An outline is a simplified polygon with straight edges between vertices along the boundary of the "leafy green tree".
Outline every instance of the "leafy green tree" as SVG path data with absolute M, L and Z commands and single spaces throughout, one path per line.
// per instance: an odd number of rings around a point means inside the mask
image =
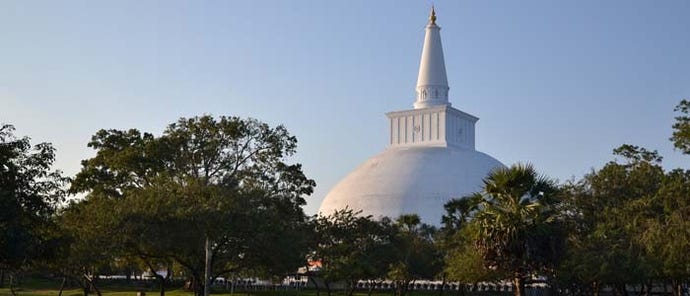
M 120 231 L 116 226 L 119 218 L 114 210 L 117 205 L 117 201 L 97 196 L 91 196 L 88 200 L 79 202 L 71 202 L 66 208 L 62 210 L 57 220 L 60 227 L 60 243 L 56 247 L 58 254 L 54 260 L 49 261 L 46 267 L 54 273 L 63 277 L 63 285 L 65 280 L 80 285 L 85 296 L 93 292 L 101 296 L 97 281 L 98 276 L 109 269 L 109 265 L 119 257 L 124 255 L 119 247 Z
M 53 250 L 47 247 L 51 246 L 53 237 L 51 233 L 55 228 L 52 218 L 60 202 L 64 199 L 65 193 L 63 189 L 66 179 L 62 176 L 60 171 L 50 169 L 55 159 L 55 150 L 50 143 L 42 143 L 32 146 L 28 137 L 18 138 L 14 137 L 14 127 L 10 125 L 1 125 L 0 130 L 0 272 L 10 272 L 11 288 L 18 273 L 40 259 L 44 259 L 51 256 Z
M 442 217 L 442 222 L 441 233 L 447 240 L 449 244 L 453 242 L 452 238 L 465 227 L 469 224 L 478 208 L 480 199 L 476 196 L 474 197 L 458 198 L 452 199 L 444 205 L 445 213 Z
M 418 215 L 414 214 L 406 214 L 398 217 L 395 221 L 393 244 L 394 253 L 394 261 L 390 264 L 387 275 L 389 279 L 394 281 L 396 290 L 396 295 L 401 296 L 405 295 L 411 283 L 418 279 L 434 279 L 442 270 L 443 266 L 442 255 L 435 242 L 436 229 L 432 226 L 422 223 Z
M 690 248 L 690 199 L 690 171 L 677 169 L 666 174 L 661 186 L 651 202 L 644 204 L 646 210 L 656 214 L 647 216 L 641 225 L 639 238 L 642 245 L 649 254 L 659 261 L 657 267 L 659 271 L 657 275 L 670 280 L 674 289 L 674 295 L 682 296 L 682 283 L 690 277 L 690 260 L 687 255 Z
M 558 191 L 554 181 L 538 174 L 532 166 L 518 164 L 510 167 L 496 169 L 485 178 L 483 191 L 470 198 L 478 201 L 477 210 L 472 220 L 477 230 L 474 244 L 481 254 L 487 267 L 509 274 L 513 278 L 515 296 L 525 296 L 525 281 L 529 276 L 542 272 L 547 272 L 558 263 L 563 245 L 559 230 L 561 226 L 558 216 Z
M 449 280 L 466 283 L 463 287 L 464 290 L 468 283 L 476 286 L 477 283 L 485 281 L 494 281 L 506 278 L 507 276 L 494 269 L 487 267 L 481 254 L 476 248 L 474 243 L 478 231 L 476 223 L 471 223 L 475 213 L 478 209 L 479 201 L 475 198 L 462 198 L 458 199 L 453 199 L 444 205 L 446 213 L 442 218 L 442 227 L 440 233 L 439 248 L 444 252 L 444 272 L 447 276 Z
M 688 182 L 690 172 L 679 168 L 668 173 L 654 201 L 649 204 L 658 206 L 656 210 L 659 214 L 649 220 L 649 225 L 641 236 L 642 242 L 649 252 L 653 253 L 661 262 L 661 269 L 664 276 L 672 281 L 675 295 L 681 295 L 681 285 L 683 280 L 687 280 L 690 276 L 690 261 L 687 255 L 687 250 L 690 250 L 690 223 L 686 222 L 690 219 L 690 208 L 687 197 L 690 193 Z M 676 148 L 680 150 L 685 154 L 690 154 L 690 101 L 682 99 L 673 111 L 680 113 L 675 118 L 671 140 Z
M 675 107 L 674 111 L 681 113 L 675 117 L 675 122 L 672 126 L 673 132 L 671 139 L 675 147 L 681 151 L 686 154 L 690 154 L 690 101 L 684 99 Z
M 578 283 L 597 295 L 602 285 L 612 285 L 619 294 L 626 294 L 626 283 L 645 283 L 648 279 L 658 277 L 656 270 L 656 259 L 639 244 L 638 237 L 648 221 L 659 214 L 658 210 L 649 207 L 664 178 L 664 172 L 660 165 L 661 157 L 654 151 L 631 145 L 624 145 L 614 150 L 614 154 L 622 158 L 623 162 L 612 161 L 599 170 L 586 175 L 582 181 L 571 184 L 563 189 L 571 229 L 568 241 L 568 255 L 561 269 L 562 281 Z
M 187 269 L 192 276 L 196 294 L 208 293 L 209 281 L 222 274 L 250 269 L 274 274 L 286 272 L 295 268 L 303 261 L 306 239 L 296 239 L 306 232 L 306 218 L 302 210 L 305 196 L 312 193 L 314 182 L 304 176 L 300 164 L 286 164 L 285 159 L 295 153 L 297 139 L 281 126 L 273 128 L 254 119 L 203 116 L 191 118 L 182 118 L 168 127 L 160 137 L 138 131 L 100 130 L 88 145 L 97 151 L 96 156 L 82 162 L 83 167 L 72 184 L 72 192 L 88 192 L 87 201 L 95 196 L 118 200 L 119 217 L 118 228 L 122 229 L 121 244 L 126 251 L 143 258 L 173 259 Z M 283 245 L 270 243 L 284 238 L 295 239 Z M 284 255 L 270 260 L 264 259 L 278 253 Z
M 391 261 L 392 235 L 387 223 L 374 221 L 371 216 L 361 216 L 359 212 L 347 208 L 335 212 L 328 216 L 317 216 L 314 220 L 315 237 L 313 248 L 309 260 L 321 262 L 321 269 L 315 276 L 322 280 L 328 294 L 331 295 L 331 284 L 342 280 L 346 283 L 348 296 L 353 294 L 357 281 L 361 279 L 373 279 L 385 277 L 386 270 Z M 316 278 L 312 278 L 313 282 L 318 286 Z

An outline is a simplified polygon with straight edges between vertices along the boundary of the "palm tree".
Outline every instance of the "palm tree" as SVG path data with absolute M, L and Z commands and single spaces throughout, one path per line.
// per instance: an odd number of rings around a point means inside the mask
M 524 288 L 527 277 L 537 272 L 543 272 L 555 264 L 563 245 L 559 224 L 557 206 L 559 202 L 557 198 L 557 187 L 555 181 L 537 173 L 533 166 L 528 164 L 518 164 L 507 168 L 500 168 L 493 171 L 485 178 L 483 190 L 470 198 L 477 203 L 477 210 L 472 221 L 477 227 L 475 243 L 485 262 L 489 268 L 503 271 L 512 275 L 515 296 L 525 296 Z

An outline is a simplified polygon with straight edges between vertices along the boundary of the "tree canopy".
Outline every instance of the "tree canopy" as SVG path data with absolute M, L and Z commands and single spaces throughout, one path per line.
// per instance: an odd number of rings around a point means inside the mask
M 71 192 L 88 192 L 85 202 L 116 200 L 111 210 L 117 212 L 117 218 L 110 227 L 118 229 L 119 247 L 124 253 L 142 258 L 170 258 L 183 265 L 192 276 L 197 293 L 201 293 L 206 282 L 222 274 L 242 271 L 263 272 L 267 274 L 283 274 L 294 269 L 302 264 L 306 247 L 306 218 L 301 208 L 305 203 L 304 197 L 312 193 L 315 182 L 304 175 L 299 164 L 289 164 L 284 161 L 295 152 L 297 140 L 283 126 L 271 127 L 254 119 L 202 116 L 182 119 L 170 124 L 160 137 L 133 129 L 125 131 L 115 130 L 100 130 L 94 136 L 88 146 L 96 149 L 96 157 L 82 161 L 82 169 L 73 180 Z M 296 243 L 281 249 L 275 242 L 288 239 Z
M 346 294 L 353 294 L 360 280 L 368 281 L 370 289 L 383 283 L 401 296 L 419 280 L 457 281 L 465 286 L 490 281 L 512 281 L 515 295 L 524 296 L 526 286 L 538 280 L 547 283 L 554 292 L 572 295 L 598 295 L 602 290 L 625 296 L 633 288 L 644 296 L 672 286 L 674 296 L 682 296 L 690 274 L 690 170 L 680 168 L 665 170 L 659 152 L 627 143 L 613 150 L 613 160 L 579 178 L 560 184 L 525 163 L 497 169 L 484 178 L 480 192 L 447 202 L 440 230 L 425 224 L 414 213 L 377 220 L 348 208 L 329 216 L 306 217 L 302 208 L 315 185 L 298 164 L 289 161 L 296 151 L 297 141 L 283 126 L 271 126 L 251 118 L 201 116 L 176 120 L 159 135 L 135 130 L 98 130 L 87 145 L 95 150 L 95 156 L 82 161 L 81 171 L 71 181 L 52 168 L 56 151 L 49 143 L 31 144 L 29 137 L 16 137 L 12 125 L 0 125 L 0 286 L 8 272 L 13 280 L 24 271 L 47 271 L 82 287 L 84 295 L 99 293 L 99 275 L 150 271 L 163 295 L 173 273 L 188 280 L 186 285 L 200 295 L 209 292 L 209 282 L 218 277 L 255 277 L 279 279 L 310 262 L 320 264 L 321 269 L 308 272 L 312 281 L 331 292 L 331 284 L 345 282 Z M 671 142 L 683 154 L 690 154 L 690 101 L 682 100 L 677 107 Z M 64 203 L 67 193 L 81 195 Z M 155 273 L 162 269 L 169 271 L 167 277 Z
M 446 231 L 464 226 L 465 230 L 458 230 L 472 237 L 455 245 L 455 259 L 449 262 L 477 265 L 477 258 L 481 257 L 485 268 L 478 270 L 469 270 L 455 267 L 450 270 L 469 274 L 455 274 L 454 277 L 471 279 L 477 275 L 488 277 L 495 273 L 507 275 L 513 279 L 515 296 L 525 295 L 525 280 L 530 276 L 547 272 L 558 264 L 563 244 L 563 237 L 560 229 L 558 189 L 554 181 L 544 176 L 540 176 L 531 165 L 516 164 L 508 168 L 497 168 L 484 179 L 484 185 L 481 191 L 468 198 L 466 202 L 452 201 L 445 206 L 449 212 L 444 219 Z M 478 254 L 472 254 L 466 243 L 471 243 Z
M 51 168 L 55 158 L 55 150 L 50 143 L 42 143 L 32 146 L 28 137 L 17 138 L 14 134 L 15 129 L 12 125 L 4 124 L 0 128 L 0 270 L 6 270 L 15 273 L 29 266 L 37 260 L 51 257 L 55 226 L 52 220 L 59 204 L 64 200 L 65 194 L 63 187 L 66 181 L 60 172 Z

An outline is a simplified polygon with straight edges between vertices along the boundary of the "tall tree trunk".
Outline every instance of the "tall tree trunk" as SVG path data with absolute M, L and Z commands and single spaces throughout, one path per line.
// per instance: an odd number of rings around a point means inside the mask
M 308 280 L 311 280 L 314 285 L 314 286 L 316 290 L 316 296 L 320 296 L 320 289 L 317 281 L 316 281 L 314 276 L 310 276 L 309 275 Z
M 329 284 L 328 281 L 324 280 L 324 284 L 327 291 L 327 295 L 330 296 L 331 296 L 331 289 Z
M 89 283 L 89 282 L 86 277 L 82 277 L 81 281 L 82 283 L 82 287 L 84 295 L 84 296 L 88 296 L 90 292 L 91 287 Z
M 371 280 L 369 280 L 369 285 L 367 293 L 367 296 L 371 296 L 373 292 L 374 288 L 376 284 L 376 282 Z
M 204 292 L 204 282 L 202 276 L 197 274 L 193 280 L 195 295 L 198 296 L 203 296 Z
M 404 296 L 407 292 L 409 284 L 410 286 L 410 281 L 406 280 L 401 280 L 403 281 L 398 281 L 396 284 L 397 296 Z
M 643 296 L 645 292 L 645 284 L 646 283 L 642 282 L 640 284 L 640 290 L 638 294 L 639 296 Z M 634 291 L 634 288 L 633 289 Z
M 91 285 L 95 291 L 98 296 L 102 296 L 102 294 L 100 290 L 97 286 L 95 282 L 93 281 L 91 281 Z
M 172 264 L 171 262 L 167 262 L 166 265 L 166 280 L 172 282 L 173 278 L 173 271 Z
M 151 262 L 145 258 L 140 258 L 144 261 L 149 268 L 150 271 L 155 277 L 159 282 L 159 286 L 160 296 L 165 296 L 165 279 L 163 276 L 159 275 L 155 269 L 155 268 Z
M 645 282 L 643 282 L 643 289 L 644 289 L 642 293 L 641 294 L 642 296 L 646 296 L 651 295 L 651 291 L 653 282 L 649 281 Z
M 16 296 L 16 292 L 14 288 L 15 281 L 15 277 L 14 273 L 10 273 L 9 278 L 9 285 L 10 291 L 13 296 Z
M 514 295 L 517 296 L 525 296 L 525 288 L 524 277 L 519 273 L 515 273 L 513 281 L 514 287 Z
M 159 281 L 159 286 L 160 296 L 165 296 L 165 287 L 166 281 L 164 277 L 156 273 L 156 277 Z
M 682 281 L 678 280 L 673 280 L 672 282 L 673 288 L 673 292 L 674 296 L 682 296 Z
M 356 284 L 356 280 L 349 280 L 347 281 L 346 291 L 346 295 L 351 296 L 353 295 L 355 288 Z M 349 288 L 349 292 L 348 289 Z M 347 286 L 350 286 L 348 287 Z
M 552 296 L 559 296 L 560 294 L 560 288 L 556 282 L 556 281 L 550 278 L 549 285 L 549 295 Z
M 617 284 L 616 287 L 616 294 L 620 296 L 628 296 L 626 284 Z
M 58 296 L 62 296 L 63 291 L 65 287 L 66 282 L 66 278 L 67 277 L 63 276 L 59 290 Z
M 442 282 L 441 287 L 439 292 L 439 296 L 443 296 L 444 288 L 445 290 L 446 280 L 446 274 L 445 271 L 442 275 Z
M 232 295 L 234 294 L 235 286 L 235 279 L 233 275 L 229 275 L 231 276 L 229 278 L 231 279 L 230 284 L 230 294 Z M 226 280 L 226 285 L 227 283 L 227 278 Z
M 210 237 L 206 236 L 205 245 L 205 263 L 204 286 L 204 296 L 208 296 L 210 294 L 211 278 L 212 251 L 211 247 L 211 243 L 209 238 Z
M 85 273 L 83 276 L 86 281 L 86 286 L 85 291 L 92 289 L 95 291 L 98 296 L 102 296 L 101 292 L 100 291 L 96 285 L 95 280 L 96 282 L 96 277 L 94 274 L 93 278 L 89 278 Z
M 132 276 L 131 276 L 133 272 L 133 268 L 131 264 L 128 264 L 126 270 L 127 274 L 126 275 L 126 282 L 127 284 L 131 284 Z

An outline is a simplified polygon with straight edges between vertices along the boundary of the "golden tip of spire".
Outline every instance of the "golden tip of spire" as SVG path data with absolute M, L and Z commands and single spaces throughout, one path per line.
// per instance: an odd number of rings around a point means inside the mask
M 436 19 L 437 19 L 434 6 L 433 4 L 432 7 L 431 11 L 430 20 L 431 24 L 436 24 Z

